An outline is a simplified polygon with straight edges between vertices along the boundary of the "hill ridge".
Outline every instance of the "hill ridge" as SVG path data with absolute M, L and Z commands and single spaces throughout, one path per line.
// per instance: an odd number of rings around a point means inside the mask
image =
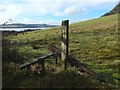
M 103 15 L 102 16 L 102 17 L 111 15 L 120 13 L 120 1 L 112 10 L 108 12 Z

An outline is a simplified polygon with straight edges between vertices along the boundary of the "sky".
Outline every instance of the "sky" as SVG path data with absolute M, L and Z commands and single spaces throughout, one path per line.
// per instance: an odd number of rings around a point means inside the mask
M 47 24 L 56 25 L 60 25 L 62 20 L 70 20 L 70 23 L 73 23 L 87 20 L 100 17 L 101 16 L 107 12 L 108 12 L 117 5 L 117 4 L 119 0 L 0 0 L 0 24 L 2 24 L 6 22 L 11 23 L 19 23 L 36 24 Z

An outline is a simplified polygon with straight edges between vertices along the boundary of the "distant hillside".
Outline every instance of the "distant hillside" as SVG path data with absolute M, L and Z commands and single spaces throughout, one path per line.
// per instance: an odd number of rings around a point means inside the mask
M 116 14 L 120 13 L 120 3 L 114 7 L 110 12 L 104 14 L 102 17 L 105 16 Z
M 56 27 L 58 25 L 54 25 L 40 24 L 23 24 L 19 23 L 16 23 L 12 24 L 2 24 L 1 23 L 0 28 L 38 28 L 51 27 Z

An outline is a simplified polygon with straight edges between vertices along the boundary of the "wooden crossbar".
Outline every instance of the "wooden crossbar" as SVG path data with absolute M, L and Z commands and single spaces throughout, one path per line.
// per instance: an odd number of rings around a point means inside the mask
M 49 54 L 42 56 L 35 60 L 31 61 L 31 62 L 20 65 L 20 69 L 23 69 L 31 66 L 32 65 L 37 63 L 41 60 L 43 60 L 50 57 L 54 55 L 52 52 L 51 54 Z
M 105 75 L 104 75 L 97 73 L 91 69 L 89 68 L 78 60 L 73 57 L 70 55 L 68 55 L 68 58 L 67 63 L 72 66 L 76 67 L 79 71 L 85 74 L 97 79 L 98 80 L 103 82 L 110 83 L 109 77 L 108 79 Z M 58 54 L 58 58 L 60 55 L 62 51 L 63 53 L 65 52 L 53 45 L 50 45 L 49 48 L 49 49 L 52 53 L 56 54 L 57 53 L 56 57 Z M 53 52 L 53 51 L 54 51 L 55 52 Z M 104 77 L 104 78 L 103 79 L 103 77 Z
M 87 74 L 93 75 L 97 74 L 96 73 L 85 65 L 81 63 L 81 62 L 77 60 L 73 57 L 70 55 L 68 55 L 68 58 L 67 63 L 71 65 L 72 66 L 74 66 L 78 68 L 79 70 L 80 71 Z M 53 45 L 50 45 L 49 47 L 49 51 L 52 53 L 56 54 L 56 55 L 60 56 L 61 52 L 63 52 L 63 53 L 65 52 Z

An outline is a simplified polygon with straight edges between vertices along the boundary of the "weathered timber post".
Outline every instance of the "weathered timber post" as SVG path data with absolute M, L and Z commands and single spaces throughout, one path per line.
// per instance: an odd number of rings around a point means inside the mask
M 56 56 L 55 61 L 57 65 L 58 63 L 58 58 Z
M 67 67 L 68 53 L 69 49 L 68 50 L 69 45 L 68 47 L 69 43 L 68 41 L 69 37 L 68 39 L 69 35 L 69 20 L 64 20 L 66 21 L 62 21 L 62 25 L 61 34 L 61 44 L 62 50 L 61 55 L 61 59 L 64 60 L 64 64 L 65 70 Z
M 54 60 L 55 58 L 55 63 L 58 64 L 58 60 L 57 55 L 53 55 Z
M 41 65 L 42 69 L 41 72 L 44 73 L 45 71 L 44 59 L 41 59 L 41 61 L 40 59 L 38 63 Z

